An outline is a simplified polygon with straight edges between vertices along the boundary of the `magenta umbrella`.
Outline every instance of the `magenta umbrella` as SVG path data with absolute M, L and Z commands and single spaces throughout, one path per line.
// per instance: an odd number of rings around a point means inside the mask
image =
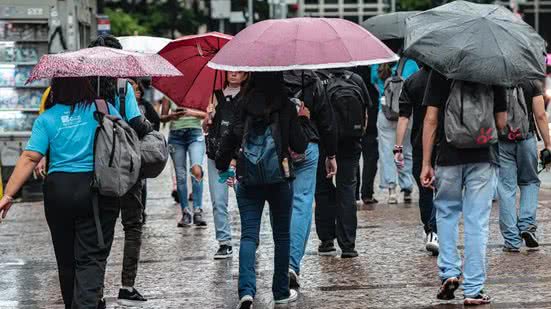
M 44 55 L 32 70 L 27 83 L 37 79 L 49 79 L 57 77 L 89 77 L 93 76 L 112 77 L 136 77 L 159 76 L 180 76 L 183 74 L 166 60 L 157 54 L 146 54 L 121 50 L 105 47 L 93 47 L 65 53 Z
M 178 77 L 153 77 L 153 86 L 162 92 L 170 98 L 178 105 L 195 109 L 206 110 L 208 106 L 210 97 L 214 90 L 222 88 L 225 80 L 225 73 L 207 67 L 207 64 L 227 42 L 231 40 L 232 36 L 216 32 L 212 32 L 204 34 L 185 36 L 171 42 L 158 53 L 186 75 Z
M 304 70 L 348 67 L 398 61 L 398 56 L 391 51 L 385 44 L 359 25 L 343 19 L 323 18 L 293 18 L 289 19 L 268 20 L 253 24 L 237 34 L 208 64 L 211 68 L 229 71 L 269 71 Z

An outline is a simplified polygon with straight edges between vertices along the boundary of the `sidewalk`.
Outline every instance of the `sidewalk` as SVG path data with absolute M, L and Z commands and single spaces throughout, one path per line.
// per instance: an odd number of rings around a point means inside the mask
M 462 293 L 457 292 L 458 300 L 443 304 L 435 298 L 439 283 L 437 276 L 436 259 L 423 250 L 422 235 L 417 205 L 388 206 L 380 204 L 371 208 L 362 207 L 359 211 L 358 249 L 360 258 L 344 260 L 328 257 L 319 257 L 315 254 L 318 243 L 314 226 L 303 264 L 301 281 L 303 285 L 298 302 L 288 308 L 398 308 L 411 309 L 434 308 L 461 308 Z M 144 234 L 142 256 L 136 287 L 149 299 L 145 308 L 234 308 L 237 302 L 238 247 L 234 248 L 234 260 L 216 261 L 211 258 L 217 248 L 214 233 L 208 188 L 205 183 L 205 210 L 209 225 L 208 229 L 176 228 L 180 208 L 170 198 L 171 184 L 169 172 L 165 172 L 159 179 L 149 182 L 148 221 Z M 53 250 L 41 203 L 14 205 L 9 219 L 0 225 L 0 308 L 62 308 Z M 501 252 L 496 207 L 492 213 L 488 261 L 489 275 L 487 289 L 494 302 L 490 308 L 551 308 L 551 243 L 548 231 L 551 227 L 551 190 L 543 190 L 538 215 L 540 224 L 539 235 L 542 245 L 542 251 L 511 254 Z M 261 236 L 260 259 L 258 263 L 258 293 L 254 309 L 272 308 L 271 284 L 273 244 L 266 211 Z M 115 304 L 120 281 L 123 240 L 122 227 L 119 223 L 108 267 L 105 292 L 109 308 L 123 308 Z M 232 193 L 232 223 L 236 246 L 239 238 L 239 218 Z

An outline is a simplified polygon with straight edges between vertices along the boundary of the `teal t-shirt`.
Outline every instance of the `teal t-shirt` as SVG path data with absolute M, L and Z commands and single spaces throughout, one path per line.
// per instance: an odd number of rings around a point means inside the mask
M 378 73 L 378 69 L 379 65 L 377 64 L 371 66 L 371 82 L 377 89 L 379 93 L 378 101 L 379 103 L 379 111 L 382 108 L 380 100 L 384 93 L 384 85 L 385 81 L 379 78 Z M 402 76 L 404 80 L 408 78 L 419 70 L 417 63 L 411 59 L 407 59 L 404 65 Z M 392 74 L 396 74 L 398 63 L 396 63 L 392 68 Z
M 48 173 L 59 172 L 77 173 L 78 172 L 89 172 L 93 171 L 93 147 L 96 128 L 98 124 L 94 117 L 94 113 L 96 109 L 95 104 L 85 107 L 77 106 L 71 114 L 71 106 L 59 104 L 58 103 L 40 115 L 34 122 L 31 136 L 26 148 L 29 151 L 35 151 L 45 156 L 49 149 L 49 164 Z M 120 117 L 120 115 L 114 107 L 110 103 L 109 108 L 110 114 Z M 127 109 L 127 115 L 132 115 L 130 114 Z

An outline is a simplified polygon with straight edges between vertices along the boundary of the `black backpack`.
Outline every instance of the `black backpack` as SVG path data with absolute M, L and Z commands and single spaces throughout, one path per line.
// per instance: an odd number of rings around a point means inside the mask
M 216 156 L 216 152 L 218 151 L 221 139 L 226 135 L 230 133 L 231 125 L 234 121 L 235 113 L 237 110 L 236 102 L 239 98 L 240 94 L 234 97 L 224 96 L 222 89 L 214 92 L 217 102 L 217 103 L 213 120 L 211 125 L 208 130 L 205 141 L 206 143 L 206 153 L 209 158 L 214 160 Z
M 366 108 L 367 104 L 362 93 L 362 89 L 352 78 L 354 73 L 347 71 L 341 74 L 331 74 L 329 79 L 324 80 L 325 89 L 327 97 L 333 109 L 335 115 L 338 128 L 339 138 L 346 137 L 360 137 L 364 135 L 366 124 Z

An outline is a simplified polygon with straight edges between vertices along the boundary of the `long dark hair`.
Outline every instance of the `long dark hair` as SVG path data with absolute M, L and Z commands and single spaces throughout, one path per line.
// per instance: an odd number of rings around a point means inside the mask
M 247 82 L 244 93 L 247 111 L 258 116 L 262 116 L 265 120 L 269 120 L 270 112 L 280 109 L 287 99 L 286 93 L 287 94 L 284 82 L 283 72 L 253 72 L 250 76 Z
M 75 106 L 88 106 L 94 103 L 97 96 L 88 77 L 65 77 L 61 78 L 53 78 L 51 84 L 51 92 L 50 94 L 53 104 L 57 104 L 70 105 L 74 111 Z
M 108 77 L 102 77 L 98 78 L 95 78 L 91 80 L 93 88 L 97 90 L 97 82 L 99 78 L 100 84 L 100 97 L 113 104 L 115 103 L 115 99 L 117 91 L 116 87 L 116 83 L 117 79 Z M 117 38 L 111 35 L 101 35 L 95 40 L 90 43 L 89 47 L 94 47 L 101 46 L 113 48 L 118 49 L 122 49 L 122 45 L 120 43 Z

